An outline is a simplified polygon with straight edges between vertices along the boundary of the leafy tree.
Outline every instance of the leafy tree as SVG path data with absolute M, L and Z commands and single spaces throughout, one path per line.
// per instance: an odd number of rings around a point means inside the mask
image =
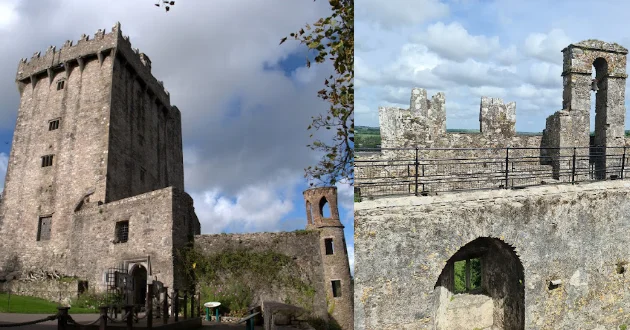
M 314 63 L 323 63 L 329 60 L 334 64 L 335 74 L 329 76 L 324 82 L 324 88 L 318 92 L 318 97 L 330 103 L 328 113 L 312 117 L 312 122 L 307 129 L 316 131 L 323 128 L 330 130 L 336 127 L 336 133 L 333 137 L 331 142 L 324 142 L 317 139 L 307 146 L 314 150 L 325 154 L 318 164 L 305 169 L 305 177 L 309 178 L 312 185 L 320 183 L 326 185 L 333 185 L 337 182 L 342 181 L 353 183 L 354 139 L 354 88 L 353 84 L 354 72 L 354 7 L 353 0 L 328 0 L 332 10 L 331 16 L 320 19 L 312 25 L 308 24 L 303 28 L 281 39 L 280 45 L 290 38 L 308 46 L 309 51 L 314 52 Z M 307 67 L 311 67 L 311 62 L 307 55 L 306 63 Z

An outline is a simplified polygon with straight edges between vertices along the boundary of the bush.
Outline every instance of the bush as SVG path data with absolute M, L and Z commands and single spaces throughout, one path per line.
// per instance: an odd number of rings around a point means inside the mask
M 201 287 L 201 293 L 203 298 L 206 302 L 211 301 L 221 302 L 221 306 L 219 306 L 220 313 L 225 316 L 240 317 L 247 315 L 249 304 L 252 299 L 252 293 L 250 289 L 242 284 L 243 281 L 231 279 L 227 283 L 214 286 L 207 284 L 203 284 Z
M 73 307 L 92 309 L 98 310 L 99 307 L 102 306 L 119 303 L 122 300 L 116 296 L 112 297 L 108 297 L 105 293 L 97 293 L 94 291 L 89 291 L 83 293 L 76 298 L 72 300 L 71 305 Z

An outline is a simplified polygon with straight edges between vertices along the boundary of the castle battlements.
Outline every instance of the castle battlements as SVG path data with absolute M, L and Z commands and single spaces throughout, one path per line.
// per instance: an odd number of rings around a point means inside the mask
M 39 52 L 35 53 L 30 59 L 24 58 L 20 60 L 16 76 L 16 80 L 21 93 L 25 85 L 29 83 L 35 84 L 48 77 L 49 84 L 57 73 L 65 72 L 66 76 L 70 75 L 76 66 L 82 71 L 86 61 L 97 60 L 102 63 L 106 56 L 117 55 L 134 74 L 150 95 L 152 95 L 170 111 L 170 94 L 164 87 L 163 82 L 156 79 L 151 73 L 151 62 L 147 56 L 136 48 L 132 47 L 129 37 L 122 35 L 121 26 L 118 21 L 113 27 L 109 34 L 103 29 L 99 29 L 91 40 L 89 35 L 83 33 L 75 45 L 72 40 L 67 40 L 61 48 L 57 50 L 55 46 L 50 46 L 43 55 Z
M 446 129 L 446 119 L 445 94 L 441 92 L 434 95 L 429 99 L 426 90 L 421 88 L 413 88 L 411 93 L 410 108 L 404 109 L 393 107 L 379 107 L 379 113 L 381 136 L 381 144 L 383 148 L 414 147 L 462 147 L 470 146 L 470 138 L 462 138 L 462 133 L 448 133 Z M 516 120 L 516 102 L 505 103 L 499 98 L 481 97 L 479 116 L 481 139 L 475 139 L 486 145 L 501 144 L 510 144 L 516 136 L 515 126 Z

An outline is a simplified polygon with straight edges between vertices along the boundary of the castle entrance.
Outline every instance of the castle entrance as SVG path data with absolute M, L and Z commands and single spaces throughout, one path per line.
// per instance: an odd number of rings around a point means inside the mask
M 135 265 L 131 271 L 131 275 L 133 279 L 133 283 L 134 293 L 133 291 L 134 299 L 134 304 L 143 306 L 146 302 L 147 278 L 147 272 L 146 268 L 142 265 Z
M 524 329 L 525 320 L 524 315 L 525 310 L 524 293 L 524 272 L 523 267 L 513 248 L 501 240 L 487 237 L 481 237 L 467 244 L 458 250 L 448 261 L 439 277 L 434 289 L 437 296 L 436 303 L 436 329 L 447 330 L 480 328 L 481 329 Z

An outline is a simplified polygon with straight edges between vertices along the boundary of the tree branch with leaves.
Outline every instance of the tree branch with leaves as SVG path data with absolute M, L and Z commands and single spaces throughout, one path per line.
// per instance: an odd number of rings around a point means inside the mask
M 323 63 L 328 60 L 332 61 L 335 72 L 324 81 L 324 88 L 318 91 L 318 97 L 330 103 L 327 113 L 312 117 L 312 123 L 308 126 L 308 130 L 313 131 L 337 129 L 330 141 L 326 142 L 316 139 L 308 147 L 316 151 L 323 152 L 324 155 L 317 165 L 305 168 L 305 177 L 314 185 L 334 185 L 340 181 L 352 184 L 354 179 L 353 165 L 354 157 L 353 149 L 354 145 L 354 88 L 353 84 L 354 76 L 354 7 L 353 0 L 328 0 L 332 10 L 331 15 L 320 19 L 312 25 L 308 24 L 303 28 L 287 37 L 281 38 L 281 45 L 289 38 L 306 45 L 311 53 L 314 53 L 314 63 Z M 306 64 L 310 69 L 311 62 L 307 55 Z

